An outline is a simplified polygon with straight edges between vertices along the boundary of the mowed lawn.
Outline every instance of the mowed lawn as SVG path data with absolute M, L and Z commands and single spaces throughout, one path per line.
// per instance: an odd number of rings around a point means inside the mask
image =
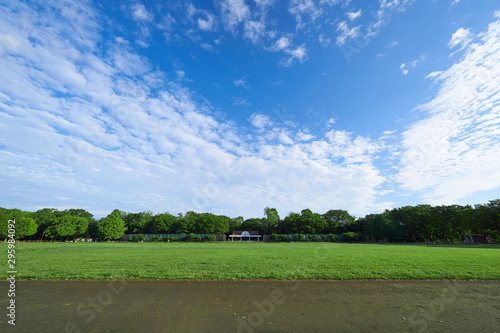
M 199 243 L 16 243 L 16 261 L 17 279 L 107 279 L 111 278 L 126 279 L 455 279 L 500 279 L 500 246 L 466 246 L 363 244 L 310 243 L 259 243 L 237 242 Z M 5 253 L 0 278 L 7 278 L 7 243 L 2 243 L 0 249 Z

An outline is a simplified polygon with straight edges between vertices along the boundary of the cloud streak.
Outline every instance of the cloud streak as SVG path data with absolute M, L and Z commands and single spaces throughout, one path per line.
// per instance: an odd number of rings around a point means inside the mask
M 405 150 L 402 156 L 402 169 L 398 176 L 403 188 L 421 192 L 424 198 L 431 203 L 452 203 L 473 193 L 500 187 L 500 172 L 496 166 L 500 163 L 500 45 L 500 20 L 490 24 L 487 31 L 481 34 L 479 42 L 468 46 L 462 59 L 447 70 L 429 74 L 428 77 L 435 78 L 441 84 L 437 96 L 431 101 L 421 106 L 421 110 L 428 113 L 428 117 L 414 124 L 403 135 L 403 145 Z

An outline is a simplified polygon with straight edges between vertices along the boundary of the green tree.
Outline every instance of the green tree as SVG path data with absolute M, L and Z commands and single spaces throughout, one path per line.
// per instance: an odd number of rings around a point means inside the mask
M 126 229 L 124 221 L 122 217 L 126 214 L 116 209 L 105 218 L 106 219 L 101 220 L 98 226 L 98 238 L 106 240 L 114 239 L 118 239 L 122 237 Z
M 300 222 L 300 227 L 297 233 L 312 234 L 322 234 L 327 230 L 328 226 L 324 219 L 318 214 L 313 212 L 309 209 L 305 209 L 301 211 Z
M 217 215 L 216 218 L 214 226 L 214 233 L 218 235 L 221 235 L 229 232 L 230 225 L 232 220 L 227 216 L 221 215 Z
M 339 234 L 343 232 L 347 229 L 347 226 L 355 222 L 355 217 L 350 215 L 347 210 L 330 210 L 321 216 L 328 225 L 327 231 L 333 233 L 337 233 Z
M 285 234 L 289 234 L 304 233 L 300 231 L 303 229 L 301 227 L 301 216 L 298 214 L 294 212 L 290 212 L 288 216 L 284 219 L 281 225 L 280 232 Z
M 264 234 L 269 234 L 272 232 L 274 232 L 277 226 L 280 219 L 279 216 L 278 212 L 276 208 L 272 208 L 266 207 L 264 210 L 265 218 L 261 220 L 262 222 L 262 227 Z
M 228 232 L 231 233 L 236 230 L 241 230 L 241 226 L 244 221 L 244 219 L 242 216 L 238 216 L 240 217 L 230 219 L 229 224 Z
M 188 221 L 179 213 L 177 218 L 176 220 L 171 227 L 172 233 L 177 234 L 184 234 L 189 232 L 188 225 Z
M 9 220 L 15 221 L 15 239 L 21 239 L 33 235 L 37 232 L 38 225 L 32 217 L 29 217 L 29 214 L 18 209 L 5 209 L 2 211 L 0 211 L 0 236 L 5 238 L 8 234 L 8 230 Z
M 141 212 L 139 213 L 127 213 L 123 218 L 125 222 L 125 226 L 127 227 L 126 233 L 130 234 L 147 233 L 151 233 L 153 226 L 152 219 L 153 221 L 153 214 L 150 212 Z
M 45 233 L 48 227 L 57 223 L 58 217 L 57 213 L 61 213 L 56 210 L 57 209 L 51 208 L 45 208 L 41 209 L 34 213 L 34 219 L 38 226 L 38 230 L 34 237 L 37 239 L 42 239 L 45 237 Z
M 56 219 L 58 220 L 46 229 L 46 236 L 49 238 L 68 239 L 83 236 L 87 234 L 88 228 L 89 223 L 87 218 L 79 216 L 66 215 Z
M 177 218 L 174 216 L 168 213 L 160 213 L 162 214 L 157 214 L 152 218 L 150 231 L 152 232 L 150 233 L 161 234 L 170 233 L 173 224 L 176 222 Z
M 262 219 L 258 218 L 252 218 L 244 221 L 241 226 L 241 230 L 248 231 L 257 231 L 261 234 L 263 234 Z

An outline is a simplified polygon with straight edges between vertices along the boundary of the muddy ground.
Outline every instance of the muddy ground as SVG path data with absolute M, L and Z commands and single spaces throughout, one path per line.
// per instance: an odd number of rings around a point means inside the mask
M 16 286 L 16 327 L 9 325 L 7 313 L 9 283 L 0 281 L 0 307 L 4 313 L 0 317 L 0 332 L 7 332 L 496 332 L 500 332 L 500 281 L 260 281 L 110 281 L 17 281 Z

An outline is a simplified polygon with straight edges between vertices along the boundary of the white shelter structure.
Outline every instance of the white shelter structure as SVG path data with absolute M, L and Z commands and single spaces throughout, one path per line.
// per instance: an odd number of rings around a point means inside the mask
M 229 236 L 233 242 L 236 238 L 236 241 L 255 241 L 259 242 L 262 237 L 259 233 L 258 231 L 233 231 L 232 235 L 229 235 Z

